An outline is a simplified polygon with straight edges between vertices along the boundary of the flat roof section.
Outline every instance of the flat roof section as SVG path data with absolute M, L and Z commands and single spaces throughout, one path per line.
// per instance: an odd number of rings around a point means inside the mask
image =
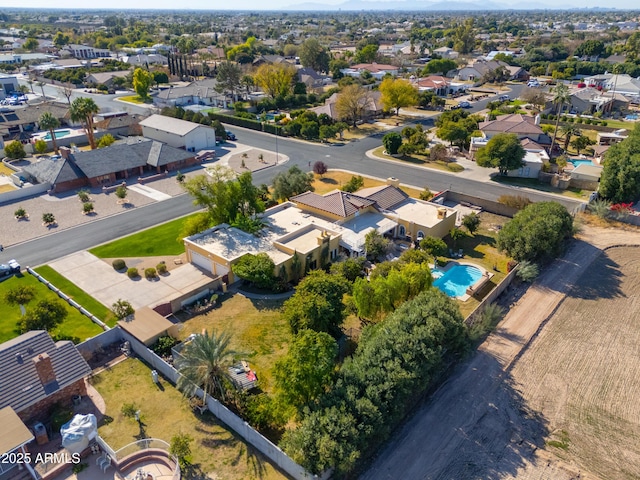
M 34 439 L 33 435 L 11 407 L 9 406 L 0 409 L 0 425 L 2 425 L 3 435 L 0 435 L 0 454 L 8 453 L 19 447 L 28 443 Z
M 315 225 L 307 225 L 306 228 L 302 228 L 283 238 L 277 239 L 277 243 L 305 254 L 309 253 L 319 246 L 318 240 L 322 235 L 327 235 L 331 238 L 335 238 L 337 235 L 333 232 L 327 230 Z
M 407 201 L 388 211 L 398 216 L 400 219 L 411 222 L 431 228 L 438 224 L 442 220 L 438 218 L 438 208 L 442 208 L 442 206 L 410 198 L 406 200 Z M 456 212 L 448 208 L 447 209 L 447 217 L 457 214 Z

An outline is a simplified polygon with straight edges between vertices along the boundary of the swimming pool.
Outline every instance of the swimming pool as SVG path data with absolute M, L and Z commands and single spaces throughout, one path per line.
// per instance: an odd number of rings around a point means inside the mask
M 70 135 L 72 130 L 68 129 L 62 129 L 60 130 L 54 130 L 54 134 L 56 139 L 62 138 Z M 45 140 L 50 140 L 52 139 L 51 134 L 49 131 L 44 137 L 41 137 Z
M 593 166 L 595 165 L 592 161 L 588 160 L 571 160 L 571 163 L 575 166 L 573 167 L 578 167 L 578 166 L 583 164 Z
M 444 272 L 435 268 L 432 272 L 432 276 L 435 278 L 433 285 L 438 288 L 447 295 L 451 297 L 460 297 L 466 294 L 467 288 L 476 283 L 482 276 L 482 271 L 475 266 L 458 264 L 453 266 Z
M 637 120 L 639 119 L 639 115 L 637 114 L 628 114 L 627 116 L 626 114 L 625 120 L 629 120 L 634 121 L 632 120 Z

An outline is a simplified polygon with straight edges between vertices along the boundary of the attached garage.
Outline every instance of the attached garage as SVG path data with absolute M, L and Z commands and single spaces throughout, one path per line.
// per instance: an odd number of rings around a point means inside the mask
M 220 264 L 216 262 L 214 262 L 215 272 L 216 275 L 221 276 L 225 275 L 229 273 L 229 268 L 225 265 Z
M 208 273 L 215 273 L 213 270 L 213 265 L 211 260 L 205 256 L 190 249 L 189 253 L 191 258 L 191 263 L 201 268 Z

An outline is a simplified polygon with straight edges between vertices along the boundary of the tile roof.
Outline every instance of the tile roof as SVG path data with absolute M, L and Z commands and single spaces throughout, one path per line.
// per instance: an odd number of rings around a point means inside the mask
M 24 168 L 24 171 L 36 178 L 39 182 L 43 183 L 47 182 L 53 185 L 81 178 L 86 178 L 86 176 L 78 166 L 71 161 L 61 158 L 56 159 L 48 158 L 44 158 Z
M 499 116 L 495 120 L 491 121 L 480 122 L 479 127 L 480 131 L 486 131 L 521 134 L 542 134 L 543 132 L 539 125 L 536 125 L 534 117 L 527 116 L 520 114 L 508 114 Z
M 399 204 L 407 199 L 408 195 L 401 190 L 391 185 L 381 185 L 383 186 L 372 187 L 359 190 L 355 193 L 360 196 L 374 201 L 377 207 L 382 210 L 387 210 Z
M 54 342 L 46 331 L 37 330 L 28 332 L 0 345 L 0 402 L 0 409 L 9 406 L 18 413 L 42 400 L 52 393 L 60 390 L 91 374 L 90 367 L 78 351 L 73 343 L 69 341 Z M 47 384 L 47 392 L 40 380 L 32 359 L 43 353 L 47 353 L 51 359 L 57 381 Z
M 313 192 L 305 192 L 290 199 L 297 204 L 314 208 L 345 218 L 350 216 L 362 208 L 373 205 L 375 202 L 366 198 L 361 197 L 355 194 L 336 190 L 328 193 L 324 195 L 320 195 Z

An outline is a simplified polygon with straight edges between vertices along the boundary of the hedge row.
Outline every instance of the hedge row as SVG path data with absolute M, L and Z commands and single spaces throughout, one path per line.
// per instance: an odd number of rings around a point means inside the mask
M 284 133 L 283 127 L 268 123 L 261 123 L 260 121 L 218 113 L 212 113 L 207 114 L 213 120 L 218 120 L 223 123 L 247 128 L 259 131 L 263 131 L 272 134 L 283 135 Z

